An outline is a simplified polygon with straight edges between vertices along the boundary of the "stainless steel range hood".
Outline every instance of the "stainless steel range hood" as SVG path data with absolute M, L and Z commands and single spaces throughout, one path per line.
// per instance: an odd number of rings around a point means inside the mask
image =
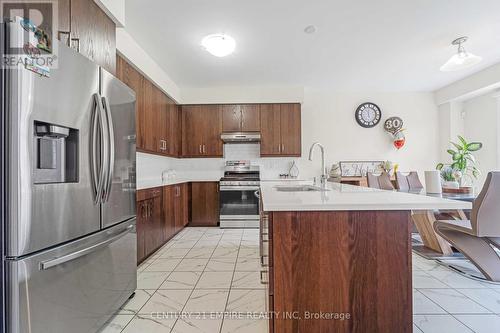
M 227 132 L 221 134 L 221 138 L 224 143 L 253 143 L 260 142 L 261 138 L 261 136 L 259 132 Z

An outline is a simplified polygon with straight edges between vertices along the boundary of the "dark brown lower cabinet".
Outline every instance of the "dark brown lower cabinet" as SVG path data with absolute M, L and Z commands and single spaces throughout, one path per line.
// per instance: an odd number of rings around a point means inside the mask
M 189 183 L 184 183 L 182 184 L 174 185 L 175 192 L 174 201 L 175 228 L 176 232 L 180 231 L 188 224 L 189 220 Z
M 219 222 L 219 182 L 191 182 L 191 226 L 217 226 Z
M 260 281 L 267 286 L 267 310 L 277 315 L 270 319 L 269 331 L 278 333 L 301 332 L 378 333 L 395 332 L 412 333 L 412 283 L 411 262 L 410 211 L 304 211 L 300 212 L 261 212 L 261 229 L 267 229 L 266 233 L 261 233 L 261 261 L 263 265 Z M 288 317 L 284 314 L 297 315 Z
M 189 218 L 190 183 L 183 183 L 174 185 L 142 190 L 137 191 L 137 250 L 138 264 L 143 261 L 180 231 L 188 224 Z
M 138 264 L 142 262 L 147 257 L 146 253 L 145 244 L 145 233 L 148 217 L 148 204 L 149 200 L 137 201 L 137 217 L 136 221 L 137 243 L 137 260 Z
M 175 235 L 177 231 L 175 225 L 175 188 L 172 184 L 172 186 L 164 186 L 163 189 L 164 211 L 164 234 L 167 241 Z
M 141 262 L 157 249 L 164 244 L 165 239 L 162 233 L 163 225 L 163 211 L 162 188 L 154 188 L 137 192 L 137 239 L 138 263 Z

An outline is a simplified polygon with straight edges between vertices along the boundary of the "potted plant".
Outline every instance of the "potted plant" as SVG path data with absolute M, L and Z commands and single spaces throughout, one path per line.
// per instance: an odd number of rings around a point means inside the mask
M 450 166 L 449 165 L 445 166 L 444 165 L 440 168 L 441 176 L 443 182 L 442 184 L 443 188 L 459 189 L 460 185 L 458 180 L 460 179 L 461 175 L 459 171 L 455 170 Z M 439 166 L 438 164 L 438 168 L 439 170 Z
M 480 174 L 480 171 L 477 167 L 477 163 L 475 158 L 472 153 L 481 149 L 483 144 L 479 142 L 467 142 L 462 136 L 458 136 L 459 143 L 451 142 L 455 149 L 448 149 L 447 152 L 452 156 L 452 163 L 447 165 L 440 163 L 436 166 L 436 169 L 440 170 L 444 183 L 444 187 L 450 187 L 455 188 L 456 184 L 449 182 L 457 182 L 460 186 L 464 186 L 468 180 L 471 184 Z

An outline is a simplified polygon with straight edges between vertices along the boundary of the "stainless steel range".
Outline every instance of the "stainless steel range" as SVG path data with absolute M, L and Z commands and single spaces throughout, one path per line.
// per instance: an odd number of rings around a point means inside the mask
M 227 161 L 225 167 L 224 176 L 220 181 L 220 228 L 259 228 L 259 198 L 260 174 L 258 166 L 252 166 L 249 161 Z

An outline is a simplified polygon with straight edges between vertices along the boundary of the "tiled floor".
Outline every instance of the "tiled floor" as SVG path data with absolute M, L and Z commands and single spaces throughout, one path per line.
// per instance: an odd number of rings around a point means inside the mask
M 181 333 L 195 332 L 214 333 L 224 332 L 253 333 L 267 332 L 267 322 L 257 317 L 265 308 L 265 291 L 260 283 L 259 266 L 258 230 L 223 230 L 216 228 L 186 228 L 148 260 L 138 268 L 138 289 L 134 298 L 126 304 L 104 329 L 104 333 L 166 333 L 170 332 Z M 500 286 L 472 280 L 414 254 L 413 259 L 414 314 L 414 332 L 437 333 L 452 333 L 469 332 L 485 333 L 500 332 Z M 217 314 L 224 311 L 228 313 L 256 313 L 255 318 L 221 318 Z M 190 318 L 177 318 L 153 316 L 179 312 L 192 314 Z

